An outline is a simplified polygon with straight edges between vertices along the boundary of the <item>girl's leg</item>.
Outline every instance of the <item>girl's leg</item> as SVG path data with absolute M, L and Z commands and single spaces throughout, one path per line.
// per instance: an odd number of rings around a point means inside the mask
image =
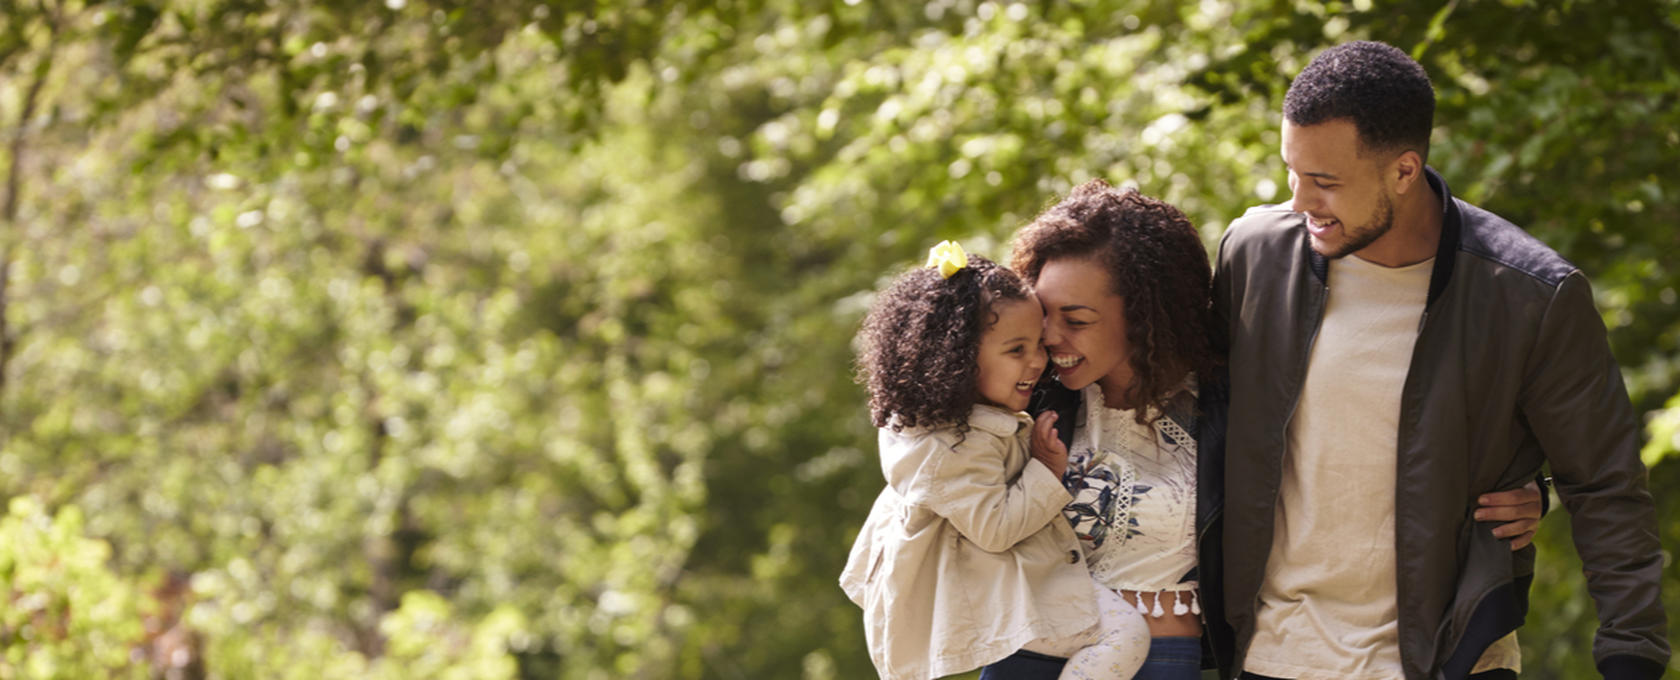
M 1130 679 L 1144 662 L 1151 644 L 1148 626 L 1142 614 L 1111 589 L 1095 585 L 1099 616 L 1098 626 L 1084 646 L 1073 653 L 1058 680 L 1125 680 Z
M 1200 669 L 1202 656 L 1201 641 L 1199 637 L 1157 637 L 1152 640 L 1147 658 L 1134 677 L 1134 680 L 1198 680 L 1201 675 Z

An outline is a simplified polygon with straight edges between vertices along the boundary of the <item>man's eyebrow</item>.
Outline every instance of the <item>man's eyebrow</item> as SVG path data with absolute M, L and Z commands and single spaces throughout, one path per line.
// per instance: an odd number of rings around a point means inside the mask
M 1097 311 L 1095 308 L 1084 305 L 1065 305 L 1058 308 L 1061 312 L 1069 312 L 1081 310 L 1087 310 L 1095 312 Z
M 1285 167 L 1299 176 L 1306 176 L 1335 181 L 1339 181 L 1339 177 L 1334 174 L 1325 172 L 1304 172 L 1295 170 L 1285 159 Z

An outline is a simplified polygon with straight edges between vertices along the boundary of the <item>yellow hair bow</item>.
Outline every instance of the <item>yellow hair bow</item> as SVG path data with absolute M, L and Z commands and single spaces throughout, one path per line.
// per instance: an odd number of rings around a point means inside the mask
M 962 247 L 955 241 L 945 240 L 930 249 L 929 256 L 925 267 L 938 270 L 942 277 L 947 279 L 968 265 L 968 258 Z

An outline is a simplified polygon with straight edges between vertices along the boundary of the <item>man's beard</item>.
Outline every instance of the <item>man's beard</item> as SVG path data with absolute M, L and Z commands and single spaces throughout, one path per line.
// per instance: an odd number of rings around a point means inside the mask
M 1369 246 L 1392 229 L 1394 220 L 1393 202 L 1384 192 L 1379 198 L 1379 202 L 1371 220 L 1357 229 L 1347 228 L 1345 221 L 1343 232 L 1347 239 L 1341 246 L 1332 251 L 1320 251 L 1320 254 L 1330 259 L 1338 259 L 1362 250 Z

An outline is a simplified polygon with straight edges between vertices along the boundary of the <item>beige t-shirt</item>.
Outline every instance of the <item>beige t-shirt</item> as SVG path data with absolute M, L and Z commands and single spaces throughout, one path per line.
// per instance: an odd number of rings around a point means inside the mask
M 1244 670 L 1266 676 L 1320 680 L 1387 680 L 1403 676 L 1398 644 L 1394 513 L 1400 400 L 1426 300 L 1433 259 L 1406 267 L 1388 268 L 1352 256 L 1331 261 L 1327 307 L 1313 347 L 1305 382 L 1291 423 L 1275 517 L 1274 537 L 1260 594 L 1256 632 L 1243 663 Z M 1513 634 L 1491 647 L 1475 669 L 1521 668 Z

